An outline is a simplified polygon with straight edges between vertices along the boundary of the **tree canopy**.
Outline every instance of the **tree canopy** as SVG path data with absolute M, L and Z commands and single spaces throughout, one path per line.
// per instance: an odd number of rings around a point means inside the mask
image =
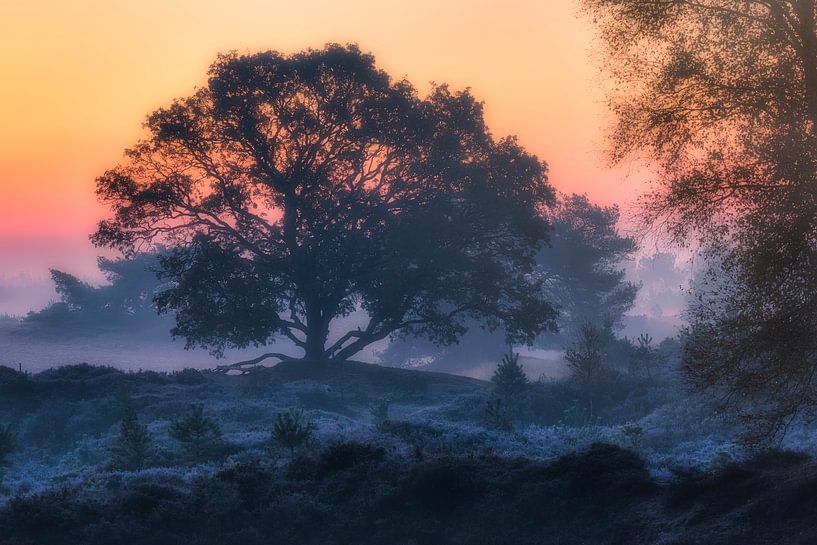
M 277 335 L 285 336 L 311 360 L 345 360 L 373 342 L 398 334 L 419 334 L 441 343 L 451 343 L 464 333 L 467 319 L 478 319 L 486 328 L 503 328 L 510 340 L 530 341 L 542 330 L 553 327 L 555 311 L 542 296 L 539 282 L 531 275 L 537 251 L 547 239 L 546 207 L 554 200 L 545 165 L 511 138 L 495 140 L 485 126 L 481 104 L 467 91 L 456 92 L 437 84 L 424 98 L 405 80 L 394 81 L 355 46 L 330 45 L 288 56 L 272 52 L 221 55 L 210 68 L 207 86 L 152 113 L 145 124 L 149 136 L 127 151 L 127 161 L 97 179 L 97 196 L 112 208 L 113 218 L 100 223 L 92 241 L 130 253 L 160 243 L 172 249 L 161 261 L 162 276 L 170 286 L 156 298 L 160 310 L 176 314 L 175 334 L 220 356 L 224 348 L 265 345 Z M 366 311 L 369 323 L 328 342 L 331 322 L 360 308 Z
M 695 385 L 721 392 L 724 400 L 749 410 L 761 436 L 777 437 L 801 410 L 815 404 L 817 301 L 815 263 L 817 254 L 817 10 L 815 0 L 584 0 L 585 7 L 598 21 L 610 55 L 609 69 L 625 90 L 611 98 L 619 122 L 612 136 L 614 159 L 636 152 L 645 152 L 658 168 L 658 184 L 645 201 L 647 223 L 666 227 L 677 243 L 699 243 L 712 266 L 713 288 L 703 290 L 690 315 L 692 319 L 685 355 L 687 370 Z
M 604 320 L 618 325 L 625 312 L 631 308 L 638 291 L 638 286 L 626 280 L 623 263 L 632 257 L 637 249 L 637 243 L 633 238 L 619 233 L 618 226 L 620 212 L 617 206 L 602 206 L 592 203 L 586 195 L 571 194 L 562 196 L 551 210 L 551 242 L 548 248 L 542 249 L 537 257 L 537 272 L 543 280 L 546 295 L 559 309 L 558 323 L 561 331 L 569 335 L 579 330 L 583 323 L 589 320 L 600 326 Z

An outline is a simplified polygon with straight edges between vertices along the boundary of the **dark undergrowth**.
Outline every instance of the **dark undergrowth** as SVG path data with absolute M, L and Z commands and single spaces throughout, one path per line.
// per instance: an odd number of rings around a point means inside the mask
M 808 457 L 787 453 L 768 453 L 712 473 L 684 472 L 668 483 L 656 484 L 637 455 L 612 445 L 599 444 L 549 463 L 490 457 L 465 457 L 416 461 L 393 456 L 375 445 L 336 443 L 313 457 L 300 457 L 285 465 L 237 464 L 183 483 L 110 474 L 90 484 L 74 485 L 11 501 L 0 513 L 0 541 L 3 545 L 124 544 L 184 543 L 192 545 L 284 543 L 313 544 L 608 544 L 739 545 L 766 544 L 812 544 L 817 542 L 817 468 Z

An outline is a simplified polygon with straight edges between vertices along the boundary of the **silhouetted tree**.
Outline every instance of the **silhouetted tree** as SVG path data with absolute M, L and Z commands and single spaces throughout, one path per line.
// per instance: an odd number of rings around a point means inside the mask
M 40 311 L 29 313 L 26 320 L 31 323 L 40 323 L 64 327 L 68 326 L 85 327 L 89 325 L 104 326 L 115 326 L 154 323 L 159 322 L 157 308 L 153 298 L 162 286 L 157 276 L 160 252 L 136 253 L 125 259 L 111 259 L 99 257 L 98 268 L 105 276 L 108 284 L 95 287 L 66 272 L 52 269 L 51 276 L 60 301 Z
M 614 157 L 619 158 L 636 151 L 646 151 L 659 169 L 659 185 L 646 201 L 647 223 L 664 225 L 677 242 L 686 243 L 695 235 L 712 267 L 713 289 L 702 290 L 690 313 L 692 321 L 684 353 L 686 370 L 696 387 L 717 391 L 730 405 L 738 406 L 755 428 L 755 438 L 779 436 L 802 411 L 817 404 L 814 378 L 817 374 L 817 267 L 817 3 L 813 0 L 663 0 L 584 0 L 585 6 L 599 23 L 611 56 L 608 66 L 627 92 L 612 99 L 619 122 L 612 138 Z
M 455 93 L 438 85 L 422 100 L 407 81 L 394 81 L 375 67 L 373 58 L 354 47 L 331 46 L 286 57 L 273 52 L 250 55 L 221 55 L 210 69 L 208 86 L 148 116 L 149 138 L 128 151 L 128 161 L 98 178 L 97 194 L 115 212 L 112 220 L 101 222 L 93 242 L 130 252 L 157 243 L 172 245 L 173 253 L 161 260 L 164 278 L 172 285 L 157 298 L 160 310 L 176 312 L 175 334 L 220 356 L 225 347 L 263 346 L 279 333 L 301 348 L 308 360 L 345 360 L 368 345 L 394 334 L 421 334 L 441 343 L 454 342 L 465 330 L 465 320 L 473 317 L 491 329 L 503 326 L 510 340 L 530 342 L 540 331 L 553 326 L 554 310 L 543 298 L 539 283 L 531 275 L 537 250 L 546 237 L 544 209 L 553 199 L 544 164 L 510 139 L 494 140 L 485 126 L 481 106 L 467 91 Z M 327 344 L 331 321 L 360 307 L 368 313 L 368 323 Z
M 529 386 L 529 380 L 526 375 L 524 369 L 519 363 L 519 354 L 510 350 L 503 357 L 501 362 L 495 370 L 491 380 L 494 384 L 498 394 L 501 396 L 512 396 L 522 392 Z

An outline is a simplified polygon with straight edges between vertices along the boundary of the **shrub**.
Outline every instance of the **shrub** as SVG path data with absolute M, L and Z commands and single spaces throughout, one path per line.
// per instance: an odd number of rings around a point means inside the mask
M 605 373 L 605 369 L 602 362 L 604 351 L 608 340 L 604 330 L 586 321 L 581 327 L 577 337 L 570 348 L 565 351 L 565 358 L 575 380 L 583 384 L 586 390 L 589 411 L 592 418 L 594 412 L 594 394 L 597 387 Z
M 384 448 L 374 445 L 355 442 L 349 442 L 347 443 L 337 443 L 329 446 L 320 456 L 319 465 L 320 471 L 325 474 L 343 470 L 366 463 L 381 461 L 385 456 L 386 452 Z
M 37 404 L 35 386 L 27 374 L 5 366 L 0 366 L 0 407 L 10 408 L 8 409 L 23 407 L 29 408 Z
M 383 423 L 389 421 L 389 400 L 386 398 L 380 398 L 370 409 L 371 414 L 377 427 L 382 427 Z
M 275 442 L 284 447 L 290 450 L 290 454 L 294 455 L 295 449 L 305 444 L 312 438 L 314 429 L 314 423 L 305 418 L 301 409 L 290 409 L 289 411 L 278 414 L 273 426 L 272 437 Z
M 0 475 L 2 475 L 2 468 L 7 467 L 10 465 L 9 457 L 15 449 L 15 434 L 12 429 L 10 424 L 5 425 L 0 425 Z
M 202 372 L 196 369 L 190 368 L 185 368 L 181 370 L 173 372 L 171 375 L 175 382 L 182 385 L 193 386 L 202 384 L 208 381 Z
M 486 404 L 484 417 L 486 427 L 490 429 L 505 431 L 513 431 L 513 426 L 509 419 L 505 414 L 501 404 L 501 399 L 488 400 Z
M 626 424 L 621 426 L 618 433 L 621 446 L 629 450 L 637 451 L 641 449 L 643 445 L 645 436 L 643 428 L 641 426 L 634 424 Z
M 152 441 L 146 426 L 139 423 L 135 410 L 127 408 L 121 423 L 119 436 L 110 450 L 111 456 L 111 464 L 114 468 L 133 471 L 144 467 Z
M 518 362 L 519 354 L 509 350 L 509 352 L 503 356 L 502 360 L 495 371 L 491 380 L 494 384 L 498 394 L 505 396 L 515 395 L 525 390 L 529 386 L 529 381 L 522 366 Z
M 648 334 L 641 334 L 637 339 L 637 345 L 633 347 L 630 357 L 629 365 L 631 373 L 642 373 L 651 378 L 653 374 L 653 369 L 658 361 L 658 352 L 652 344 L 653 338 Z
M 170 435 L 182 444 L 189 458 L 195 461 L 204 460 L 214 455 L 222 445 L 222 435 L 219 425 L 214 419 L 204 416 L 204 408 L 202 404 L 192 406 L 190 414 L 181 420 L 172 422 L 171 426 Z

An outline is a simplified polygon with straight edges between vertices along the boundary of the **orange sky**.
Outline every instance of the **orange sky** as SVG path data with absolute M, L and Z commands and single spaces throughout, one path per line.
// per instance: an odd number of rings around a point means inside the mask
M 622 168 L 610 169 L 600 156 L 606 119 L 601 76 L 591 59 L 592 27 L 578 15 L 575 0 L 550 0 L 489 2 L 476 0 L 350 1 L 220 1 L 3 0 L 0 21 L 0 275 L 26 270 L 38 277 L 50 265 L 91 276 L 96 252 L 86 239 L 103 212 L 93 196 L 94 178 L 120 159 L 122 150 L 137 140 L 145 114 L 205 82 L 206 69 L 218 51 L 274 49 L 288 53 L 330 41 L 356 43 L 375 54 L 379 64 L 395 77 L 407 76 L 422 90 L 428 81 L 447 82 L 456 87 L 470 86 L 485 103 L 489 125 L 497 136 L 517 134 L 522 144 L 550 163 L 552 183 L 560 190 L 586 192 L 602 203 L 631 201 L 643 186 Z

